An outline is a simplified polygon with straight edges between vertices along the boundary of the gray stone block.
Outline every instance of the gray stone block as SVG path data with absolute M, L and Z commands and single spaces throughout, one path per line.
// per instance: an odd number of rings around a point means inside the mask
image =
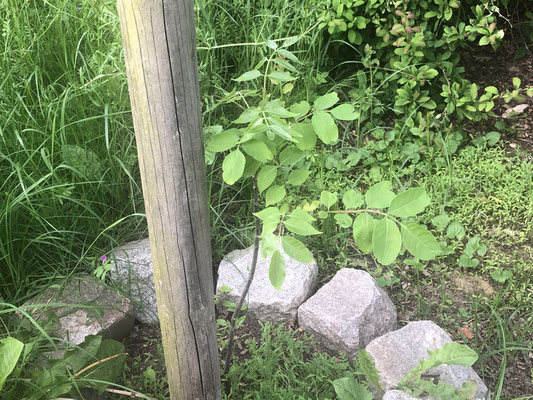
M 280 323 L 292 320 L 296 318 L 298 308 L 309 296 L 316 282 L 318 269 L 316 263 L 301 263 L 291 258 L 281 251 L 285 261 L 286 275 L 281 291 L 276 290 L 272 285 L 269 279 L 269 271 L 270 257 L 263 259 L 259 253 L 255 275 L 244 303 L 248 308 L 248 313 L 260 320 Z M 246 249 L 234 251 L 228 254 L 220 263 L 218 271 L 217 292 L 222 300 L 237 302 L 241 295 L 248 278 L 253 256 L 253 246 Z M 230 293 L 220 293 L 220 289 L 223 285 L 232 289 Z
M 110 259 L 113 265 L 110 276 L 117 287 L 134 301 L 136 317 L 139 321 L 145 324 L 155 325 L 159 323 L 152 262 L 150 249 L 149 238 L 131 242 L 115 249 L 112 253 Z
M 386 293 L 368 273 L 360 270 L 346 268 L 339 271 L 332 280 L 319 289 L 316 294 L 299 307 L 298 314 L 298 323 L 305 331 L 314 335 L 327 347 L 332 350 L 342 352 L 352 358 L 373 339 L 396 328 L 396 312 L 392 302 Z
M 415 321 L 400 329 L 386 334 L 369 343 L 366 349 L 374 361 L 376 368 L 379 372 L 382 386 L 386 390 L 396 389 L 399 382 L 405 377 L 408 372 L 422 360 L 429 357 L 428 350 L 438 349 L 452 341 L 449 335 L 437 325 L 431 321 Z M 435 375 L 439 380 L 460 388 L 464 382 L 475 380 L 478 385 L 475 399 L 483 399 L 488 390 L 486 386 L 471 367 L 455 365 L 442 365 L 430 370 L 431 375 Z
M 36 304 L 48 304 L 57 303 L 72 304 L 72 306 L 53 306 L 39 307 L 27 312 L 40 324 L 49 319 L 51 312 L 58 317 L 58 322 L 53 328 L 52 336 L 63 338 L 70 343 L 77 345 L 83 342 L 88 335 L 99 335 L 119 341 L 130 334 L 134 321 L 134 310 L 130 300 L 114 291 L 98 280 L 87 275 L 80 277 L 72 278 L 64 285 L 57 285 L 47 290 L 28 301 L 25 305 Z

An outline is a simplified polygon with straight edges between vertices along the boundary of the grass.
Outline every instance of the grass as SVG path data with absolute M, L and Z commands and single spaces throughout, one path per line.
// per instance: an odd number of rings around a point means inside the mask
M 92 270 L 91 261 L 115 246 L 146 235 L 142 196 L 115 0 L 95 2 L 0 0 L 3 17 L 0 39 L 0 239 L 0 301 L 15 308 L 55 279 L 65 279 L 75 270 Z M 317 172 L 313 187 L 305 188 L 308 193 L 368 185 L 382 178 L 391 178 L 397 186 L 417 183 L 426 187 L 433 202 L 423 219 L 436 232 L 431 220 L 444 212 L 466 229 L 464 239 L 448 239 L 451 253 L 434 264 L 416 266 L 399 263 L 391 267 L 375 268 L 369 263 L 367 267 L 393 295 L 402 315 L 412 319 L 433 318 L 451 333 L 466 325 L 477 335 L 468 343 L 481 354 L 478 370 L 493 383 L 494 394 L 505 397 L 507 382 L 529 352 L 533 351 L 531 278 L 533 253 L 533 164 L 528 153 L 507 154 L 503 147 L 469 147 L 439 163 L 436 159 L 443 156 L 431 150 L 415 169 L 406 161 L 398 163 L 402 142 L 394 142 L 395 156 L 377 152 L 342 171 L 338 165 L 358 148 L 372 148 L 364 143 L 382 128 L 374 126 L 365 137 L 354 137 L 348 124 L 341 132 L 343 148 L 313 154 Z M 256 66 L 268 52 L 264 42 L 306 33 L 293 50 L 300 60 L 301 76 L 290 96 L 311 99 L 330 88 L 352 96 L 362 114 L 380 86 L 368 84 L 373 71 L 359 73 L 336 83 L 327 76 L 329 40 L 316 26 L 319 18 L 310 1 L 197 0 L 195 4 L 199 68 L 205 126 L 227 125 L 239 111 L 231 100 L 241 89 L 232 79 Z M 334 397 L 330 381 L 352 370 L 347 363 L 321 355 L 314 359 L 313 344 L 280 327 L 265 324 L 261 336 L 247 343 L 249 353 L 231 368 L 229 377 L 233 398 L 300 398 Z M 249 246 L 253 233 L 249 183 L 227 187 L 221 179 L 220 159 L 208 166 L 208 186 L 214 265 L 230 250 Z M 329 238 L 308 241 L 319 256 L 323 276 L 353 264 L 358 255 L 351 242 L 349 230 L 341 230 L 329 220 L 323 227 Z M 160 368 L 156 379 L 145 367 L 154 360 L 148 357 L 135 360 L 125 381 L 145 391 L 166 397 Z M 451 284 L 457 271 L 489 282 L 495 291 L 493 295 L 466 294 Z M 469 238 L 479 236 L 487 251 L 475 268 L 458 267 L 458 260 Z M 7 330 L 14 325 L 7 319 Z
M 0 183 L 0 199 L 3 206 L 0 213 L 0 297 L 13 301 L 20 301 L 50 276 L 64 275 L 76 265 L 88 266 L 84 257 L 102 254 L 113 245 L 142 234 L 145 230 L 143 219 L 139 217 L 128 218 L 116 227 L 106 230 L 120 219 L 141 212 L 143 208 L 136 164 L 135 148 L 118 26 L 111 0 L 98 5 L 87 2 L 79 9 L 70 1 L 32 3 L 2 0 L 0 8 L 6 12 L 0 42 L 0 69 L 3 73 L 0 83 Z
M 233 364 L 227 376 L 231 389 L 226 398 L 251 399 L 324 399 L 333 398 L 334 392 L 331 381 L 344 376 L 351 376 L 357 373 L 345 359 L 336 359 L 325 354 L 319 353 L 313 348 L 316 344 L 312 338 L 307 336 L 298 339 L 294 332 L 288 331 L 285 326 L 268 324 L 262 326 L 261 338 L 247 340 L 246 345 L 249 353 L 238 362 Z

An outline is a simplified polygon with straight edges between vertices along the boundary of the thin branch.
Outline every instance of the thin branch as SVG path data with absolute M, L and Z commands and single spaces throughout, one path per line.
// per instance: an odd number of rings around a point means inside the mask
M 257 263 L 259 247 L 260 226 L 260 222 L 259 218 L 255 217 L 255 230 L 253 256 L 252 263 L 248 279 L 239 300 L 235 310 L 233 313 L 230 324 L 230 329 L 228 341 L 228 345 L 225 358 L 223 375 L 226 376 L 231 365 L 231 359 L 233 352 L 235 328 L 235 325 L 240 313 L 244 300 L 247 295 L 255 273 Z M 258 197 L 257 174 L 255 174 L 253 178 L 253 211 L 254 213 L 258 211 Z M 226 381 L 226 392 L 229 392 L 229 381 Z

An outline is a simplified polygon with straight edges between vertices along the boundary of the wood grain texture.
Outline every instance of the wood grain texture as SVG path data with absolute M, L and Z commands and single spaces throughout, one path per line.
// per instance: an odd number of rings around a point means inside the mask
M 154 269 L 155 284 L 170 391 L 172 399 L 221 399 L 219 365 L 215 324 L 212 271 L 201 113 L 197 66 L 193 5 L 190 0 L 117 0 L 120 18 L 131 102 Z

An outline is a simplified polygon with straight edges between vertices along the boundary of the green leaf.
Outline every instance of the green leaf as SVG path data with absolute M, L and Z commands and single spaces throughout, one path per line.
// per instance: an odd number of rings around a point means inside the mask
M 292 217 L 299 218 L 299 219 L 303 219 L 304 221 L 311 222 L 315 221 L 315 218 L 309 214 L 309 212 L 303 209 L 299 208 L 298 208 L 294 210 L 290 213 L 291 218 Z
M 460 257 L 458 261 L 458 265 L 461 267 L 477 267 L 479 264 L 479 259 L 471 257 L 473 256 L 465 253 L 463 253 Z
M 304 219 L 293 216 L 290 216 L 284 223 L 285 227 L 291 232 L 299 235 L 306 236 L 320 234 L 321 232 L 317 230 L 308 222 Z
M 289 38 L 284 41 L 281 46 L 282 47 L 289 47 L 296 43 L 297 42 L 301 39 L 301 36 L 296 36 Z
M 376 222 L 372 236 L 373 252 L 378 262 L 384 265 L 388 265 L 395 261 L 400 251 L 402 241 L 400 232 L 395 222 L 387 217 L 385 217 Z
M 308 151 L 314 149 L 316 145 L 317 137 L 315 132 L 311 123 L 298 123 L 293 125 L 291 129 L 300 135 L 295 144 L 297 148 L 303 151 Z
M 332 383 L 339 400 L 373 400 L 373 395 L 369 392 L 368 392 L 364 386 L 351 377 L 343 377 L 336 380 Z
M 257 176 L 257 182 L 259 193 L 261 193 L 271 185 L 274 181 L 277 175 L 278 167 L 273 165 L 266 165 L 260 170 Z
M 231 185 L 235 183 L 243 174 L 246 161 L 245 157 L 239 149 L 235 149 L 226 156 L 223 162 L 222 167 L 223 175 L 223 179 L 227 184 Z
M 298 58 L 291 52 L 285 49 L 279 49 L 278 52 L 279 54 L 288 59 L 294 62 L 299 62 Z
M 278 220 L 278 222 L 281 215 L 281 211 L 276 207 L 268 207 L 256 213 L 252 214 L 263 221 L 268 219 L 272 219 L 273 218 Z
M 435 69 L 431 68 L 426 71 L 425 70 L 424 77 L 426 79 L 431 79 L 437 76 L 438 75 L 438 71 Z
M 14 338 L 10 337 L 5 338 L 0 340 L 0 390 L 8 377 L 14 369 L 17 363 L 24 346 L 24 344 L 18 340 Z
M 283 249 L 287 254 L 289 256 L 295 260 L 304 263 L 313 263 L 314 259 L 312 254 L 307 248 L 304 244 L 295 238 L 288 236 L 283 236 L 281 240 Z
M 261 113 L 261 111 L 257 108 L 250 108 L 244 110 L 237 119 L 233 121 L 234 123 L 241 124 L 246 124 L 251 122 L 254 121 L 260 117 Z
M 285 262 L 279 250 L 276 250 L 272 255 L 269 268 L 269 278 L 271 283 L 276 290 L 280 291 L 285 279 Z
M 272 71 L 272 72 L 268 74 L 268 76 L 272 81 L 277 82 L 286 82 L 295 80 L 298 79 L 292 76 L 288 73 L 283 71 Z
M 344 193 L 343 198 L 342 200 L 344 205 L 347 210 L 354 210 L 360 207 L 365 203 L 361 194 L 352 189 L 350 189 Z
M 472 83 L 470 87 L 470 95 L 473 100 L 476 100 L 478 95 L 478 88 L 476 84 L 474 83 Z
M 77 372 L 88 363 L 94 360 L 102 342 L 102 337 L 97 335 L 88 335 L 79 346 L 65 353 L 62 363 L 58 363 L 57 365 L 50 369 L 52 373 L 60 373 L 64 372 L 65 365 L 69 365 L 73 373 Z
M 427 229 L 420 225 L 413 223 L 402 225 L 401 234 L 404 246 L 413 256 L 422 260 L 433 260 L 440 252 L 440 246 L 432 234 Z
M 285 140 L 292 142 L 297 142 L 297 139 L 293 138 L 291 134 L 292 133 L 289 127 L 273 124 L 272 124 L 268 127 L 270 131 L 271 132 Z M 272 122 L 272 117 L 268 117 L 269 122 Z
M 352 28 L 350 31 L 349 29 L 348 36 L 348 40 L 351 42 L 349 43 L 354 43 L 356 39 L 356 33 Z
M 264 258 L 270 257 L 279 247 L 279 238 L 275 235 L 271 233 L 269 233 L 262 236 L 261 241 L 261 256 Z
M 484 89 L 487 93 L 490 93 L 494 95 L 498 95 L 499 94 L 498 89 L 494 86 L 489 86 Z
M 230 149 L 236 145 L 239 140 L 240 136 L 240 129 L 232 128 L 213 136 L 208 140 L 207 145 L 208 150 L 215 152 L 222 152 Z
M 429 100 L 429 101 L 422 103 L 421 106 L 428 109 L 432 110 L 436 109 L 437 105 L 433 100 Z
M 266 144 L 260 140 L 253 139 L 242 144 L 243 150 L 256 160 L 262 163 L 272 160 L 273 156 L 272 152 L 270 150 Z
M 267 191 L 266 194 L 266 198 L 265 205 L 268 206 L 272 204 L 275 204 L 279 202 L 284 199 L 286 195 L 286 191 L 285 186 L 276 185 L 272 185 Z
M 375 220 L 369 213 L 365 212 L 358 215 L 355 219 L 353 226 L 353 235 L 355 244 L 359 247 L 359 249 L 365 253 L 371 253 L 373 250 L 373 245 L 372 238 L 375 225 Z
M 508 270 L 499 270 L 499 269 L 490 272 L 490 276 L 496 281 L 502 283 L 503 283 L 509 279 L 511 279 L 513 276 L 512 272 Z
M 457 391 L 457 396 L 458 394 L 460 400 L 469 400 L 474 398 L 477 391 L 477 387 L 478 385 L 477 383 L 474 379 L 473 381 L 467 382 L 463 382 L 462 387 L 458 390 Z
M 351 227 L 353 222 L 351 216 L 346 213 L 338 213 L 334 215 L 334 218 L 339 226 L 343 228 L 347 228 Z
M 449 225 L 447 229 L 446 236 L 451 239 L 456 238 L 460 240 L 464 237 L 465 234 L 465 230 L 461 223 L 454 221 Z
M 355 25 L 356 23 L 357 28 L 361 30 L 365 28 L 367 24 L 366 23 L 367 20 L 363 17 L 361 16 L 357 16 L 355 20 Z
M 115 382 L 123 372 L 126 360 L 126 355 L 112 358 L 103 363 L 101 363 L 88 371 L 84 376 L 85 378 L 102 381 Z M 107 339 L 102 341 L 101 344 L 96 355 L 96 360 L 102 360 L 118 354 L 125 353 L 125 345 L 113 339 Z M 105 383 L 95 383 L 99 396 L 103 393 L 108 384 Z
M 336 92 L 332 92 L 325 95 L 318 97 L 314 102 L 314 109 L 317 110 L 324 110 L 331 107 L 336 104 L 339 100 L 338 95 Z
M 290 112 L 296 114 L 295 118 L 300 118 L 304 116 L 308 113 L 310 109 L 310 104 L 306 101 L 302 101 L 298 103 L 297 103 L 290 107 Z
M 245 167 L 243 173 L 242 178 L 246 178 L 250 177 L 254 175 L 261 164 L 260 162 L 246 154 L 245 159 Z
M 275 41 L 271 40 L 266 40 L 265 42 L 266 46 L 267 46 L 273 50 L 276 50 L 278 47 L 277 43 Z
M 489 146 L 494 146 L 500 139 L 501 135 L 499 132 L 495 131 L 491 131 L 486 134 L 485 137 Z
M 300 150 L 293 146 L 289 146 L 284 149 L 284 151 L 283 149 L 279 155 L 279 159 L 280 165 L 288 165 L 286 166 L 292 165 L 299 161 L 304 155 Z
M 329 210 L 337 201 L 337 193 L 330 192 L 325 190 L 321 192 L 320 198 L 320 202 L 325 205 L 328 209 Z
M 515 89 L 519 89 L 521 85 L 521 79 L 517 77 L 513 77 L 512 80 L 513 86 Z
M 403 218 L 414 216 L 422 212 L 430 203 L 430 199 L 427 195 L 424 188 L 416 187 L 418 188 L 412 188 L 395 196 L 391 202 L 388 211 L 391 214 Z
M 429 358 L 421 360 L 416 366 L 415 365 L 397 386 L 401 386 L 410 380 L 414 376 L 423 374 L 433 368 L 443 364 L 453 365 L 472 366 L 477 361 L 478 357 L 476 352 L 465 345 L 454 342 L 449 342 L 439 349 L 433 350 L 428 350 Z
M 275 58 L 271 60 L 283 69 L 296 73 L 298 72 L 296 68 L 289 62 L 286 60 L 282 58 Z
M 335 144 L 338 140 L 338 128 L 334 120 L 328 112 L 320 111 L 314 113 L 311 120 L 313 128 L 320 139 L 326 144 Z
M 242 75 L 235 79 L 232 80 L 239 82 L 249 81 L 257 78 L 261 76 L 262 76 L 261 72 L 257 70 L 252 70 L 242 74 Z
M 448 215 L 444 213 L 437 216 L 431 219 L 431 223 L 438 229 L 436 230 L 444 230 L 448 225 L 449 221 L 449 217 Z
M 390 190 L 392 186 L 391 181 L 381 181 L 374 185 L 369 188 L 366 193 L 365 196 L 366 203 L 368 208 L 374 208 L 381 209 L 389 207 L 392 201 L 395 197 L 395 194 Z
M 485 36 L 482 36 L 479 41 L 479 45 L 482 46 L 487 45 L 489 42 L 489 37 Z
M 296 114 L 291 112 L 285 108 L 283 103 L 282 103 L 280 99 L 276 99 L 268 102 L 264 107 L 264 111 L 266 111 L 271 115 L 276 117 L 285 118 L 291 118 L 296 116 Z
M 287 184 L 294 186 L 299 186 L 304 183 L 311 173 L 311 171 L 303 170 L 294 170 L 289 173 L 287 180 Z
M 334 118 L 341 120 L 351 121 L 357 119 L 357 115 L 355 112 L 354 107 L 350 104 L 345 103 L 338 106 L 334 108 L 330 111 Z

